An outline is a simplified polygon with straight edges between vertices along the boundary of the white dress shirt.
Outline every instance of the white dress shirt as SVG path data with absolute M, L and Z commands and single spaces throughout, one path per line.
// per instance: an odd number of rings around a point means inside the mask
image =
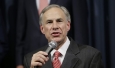
M 59 59 L 61 63 L 61 65 L 63 61 L 67 50 L 70 44 L 70 39 L 69 41 L 68 36 L 66 42 L 57 50 L 61 53 L 61 57 L 60 55 Z M 54 57 L 53 56 L 56 50 L 54 49 L 53 49 L 50 54 L 51 54 L 51 59 L 53 62 Z

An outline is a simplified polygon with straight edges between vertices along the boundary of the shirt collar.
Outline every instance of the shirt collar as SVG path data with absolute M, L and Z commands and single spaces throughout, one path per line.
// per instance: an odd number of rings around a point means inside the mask
M 65 56 L 65 55 L 70 43 L 70 39 L 69 41 L 68 36 L 66 42 L 57 50 L 63 55 L 61 56 Z M 54 48 L 51 52 L 51 56 L 53 56 L 53 54 L 54 54 L 56 50 Z

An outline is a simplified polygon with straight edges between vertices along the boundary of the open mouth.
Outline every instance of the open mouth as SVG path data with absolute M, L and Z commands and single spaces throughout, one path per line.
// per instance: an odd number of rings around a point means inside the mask
M 53 31 L 52 36 L 56 37 L 60 36 L 61 33 L 59 32 L 54 32 Z

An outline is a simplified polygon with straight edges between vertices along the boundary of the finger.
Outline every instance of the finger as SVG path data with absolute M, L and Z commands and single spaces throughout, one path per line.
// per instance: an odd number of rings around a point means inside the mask
M 44 60 L 45 61 L 49 60 L 48 59 L 47 57 L 41 54 L 37 56 L 39 57 L 39 58 Z
M 42 51 L 40 51 L 36 53 L 35 56 L 38 57 L 39 57 L 46 61 L 48 60 L 46 57 L 47 53 Z
M 39 62 L 34 62 L 30 64 L 32 65 L 30 66 L 34 66 L 32 67 L 37 66 L 42 66 L 43 64 Z
M 44 55 L 48 56 L 47 55 L 49 54 L 43 51 L 40 51 L 36 53 Z
M 49 58 L 44 56 L 48 54 L 47 53 L 42 51 L 40 51 L 34 54 L 33 55 L 32 60 L 31 61 L 32 65 L 36 66 L 36 65 L 40 66 L 44 64 L 45 64 L 45 63 L 48 59 Z
M 38 56 L 35 60 L 35 62 L 39 62 L 45 64 L 45 60 L 39 57 Z
M 49 59 L 43 55 L 39 53 L 37 53 L 33 55 L 32 60 L 34 62 L 40 62 L 44 64 L 45 64 L 45 62 Z

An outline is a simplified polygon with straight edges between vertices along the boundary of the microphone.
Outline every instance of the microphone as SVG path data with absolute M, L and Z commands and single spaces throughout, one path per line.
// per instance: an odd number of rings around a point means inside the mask
M 52 50 L 57 47 L 57 42 L 53 41 L 52 41 L 47 44 L 49 45 L 45 52 L 48 53 L 48 56 Z M 38 66 L 33 67 L 36 68 L 38 68 Z
M 47 44 L 49 45 L 45 52 L 47 52 L 49 54 L 53 49 L 57 47 L 57 42 L 53 41 L 52 41 Z

